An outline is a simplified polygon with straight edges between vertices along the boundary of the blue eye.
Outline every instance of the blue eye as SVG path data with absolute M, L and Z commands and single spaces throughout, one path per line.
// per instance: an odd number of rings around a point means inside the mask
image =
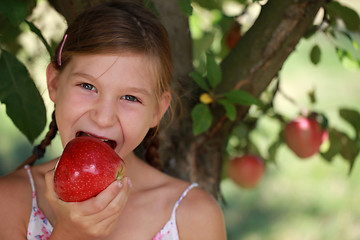
M 87 90 L 94 91 L 97 89 L 91 84 L 86 83 L 82 83 L 79 85 L 83 88 Z
M 131 95 L 125 95 L 120 98 L 127 101 L 135 102 L 138 102 L 139 100 L 135 97 Z

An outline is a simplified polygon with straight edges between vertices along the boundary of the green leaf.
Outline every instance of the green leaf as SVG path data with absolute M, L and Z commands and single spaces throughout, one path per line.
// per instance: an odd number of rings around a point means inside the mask
M 19 44 L 16 40 L 17 38 L 22 32 L 19 27 L 19 25 L 17 26 L 15 26 L 9 22 L 11 21 L 1 13 L 0 14 L 0 39 L 1 45 L 10 46 L 11 46 L 15 45 L 17 49 L 18 48 L 20 47 Z
M 351 31 L 359 31 L 360 29 L 360 18 L 356 11 L 350 8 L 340 4 L 341 3 L 334 1 L 329 2 L 325 7 L 331 18 L 338 18 L 342 19 L 347 29 Z
M 0 61 L 0 102 L 6 105 L 6 109 L 7 115 L 11 118 L 15 125 L 28 139 L 32 143 L 39 134 L 41 133 L 45 126 L 46 122 L 46 109 L 42 98 L 38 91 L 25 66 L 20 62 L 11 54 L 1 48 Z
M 10 21 L 12 25 L 17 26 L 22 22 L 23 22 L 26 17 L 27 13 L 27 1 L 17 0 L 12 0 L 10 1 L 0 1 L 0 12 L 1 12 L 6 16 L 7 16 Z
M 355 160 L 359 153 L 359 143 L 357 140 L 353 140 L 346 134 L 336 129 L 333 128 L 329 129 L 329 139 L 330 145 L 328 151 L 320 154 L 328 161 L 332 161 L 334 157 L 338 154 L 340 154 L 350 165 L 349 171 L 350 173 L 355 162 Z
M 326 30 L 326 34 L 327 33 L 335 39 L 337 39 L 336 33 L 335 32 L 333 28 L 330 28 Z
M 211 48 L 212 43 L 213 44 L 215 37 L 215 32 L 203 32 L 202 26 L 199 19 L 195 20 L 195 16 L 192 16 L 190 21 L 195 22 L 197 23 L 191 23 L 191 32 L 194 37 L 193 42 L 193 58 L 199 60 L 199 64 L 197 68 L 197 70 L 205 70 L 202 72 L 205 72 L 206 68 L 206 58 L 203 57 L 204 52 Z
M 197 135 L 202 133 L 208 130 L 210 127 L 213 120 L 213 117 L 210 110 L 209 106 L 205 104 L 201 103 L 195 106 L 192 111 L 191 114 L 192 119 L 193 123 L 193 131 L 194 135 Z
M 198 73 L 200 72 L 194 71 L 189 74 L 189 75 L 197 84 L 200 87 L 204 90 L 208 92 L 209 91 L 209 87 L 207 83 L 205 78 L 200 75 L 202 74 Z
M 342 133 L 340 133 L 335 129 L 330 129 L 328 130 L 329 136 L 328 140 L 330 144 L 330 145 L 327 151 L 325 152 L 320 152 L 321 156 L 329 162 L 331 162 L 333 159 L 339 152 L 341 148 L 341 144 L 339 140 L 339 135 Z
M 308 39 L 314 35 L 318 30 L 318 26 L 316 25 L 312 25 L 305 34 L 304 37 L 306 39 Z
M 25 21 L 28 25 L 29 26 L 31 31 L 37 35 L 45 46 L 51 58 L 53 56 L 53 52 L 50 46 L 47 42 L 46 40 L 39 29 L 31 22 L 26 20 Z
M 226 116 L 232 121 L 234 121 L 236 118 L 236 114 L 237 112 L 235 106 L 229 101 L 225 99 L 222 99 L 218 101 L 225 109 L 226 113 Z
M 178 4 L 181 10 L 184 14 L 187 17 L 191 16 L 193 11 L 193 9 L 191 5 L 192 0 L 178 0 Z
M 358 139 L 360 134 L 360 113 L 356 111 L 355 110 L 342 108 L 339 112 L 340 116 L 345 120 L 354 128 L 356 135 L 356 139 Z
M 314 45 L 311 50 L 310 55 L 311 62 L 315 65 L 316 65 L 320 62 L 321 56 L 321 51 L 319 46 L 318 45 Z
M 356 69 L 360 68 L 360 60 L 357 59 L 352 56 L 350 52 L 345 49 L 344 49 L 337 47 L 335 48 L 338 59 L 340 60 L 342 64 L 350 69 Z
M 221 81 L 222 79 L 222 73 L 220 65 L 217 63 L 215 59 L 211 54 L 207 53 L 206 56 L 206 61 L 207 77 L 211 87 L 214 89 Z
M 340 31 L 340 33 L 341 33 L 347 38 L 348 38 L 355 50 L 358 51 L 359 49 L 358 43 L 352 38 L 351 34 L 348 33 L 344 31 Z
M 268 152 L 268 161 L 275 163 L 276 163 L 276 155 L 279 148 L 283 143 L 283 141 L 280 137 L 277 141 L 273 142 L 273 144 L 269 147 Z
M 261 102 L 257 99 L 247 92 L 243 90 L 233 90 L 231 91 L 226 93 L 225 95 L 226 99 L 232 103 L 243 105 L 247 105 L 248 106 L 253 104 L 257 105 L 261 105 Z
M 359 152 L 359 150 L 355 141 L 354 141 L 346 135 L 344 134 L 343 133 L 340 139 L 338 139 L 338 141 L 341 140 L 342 142 L 342 148 L 340 149 L 340 153 L 342 157 L 351 162 L 353 162 L 357 156 Z
M 192 0 L 201 6 L 203 8 L 210 10 L 218 9 L 222 6 L 221 3 L 222 2 L 216 1 L 210 0 L 212 1 L 206 0 Z
M 356 141 L 353 140 L 348 137 L 347 135 L 343 134 L 340 140 L 342 144 L 342 148 L 340 149 L 340 153 L 342 157 L 348 161 L 350 165 L 349 172 L 350 173 L 351 173 L 355 160 L 359 153 L 359 148 Z

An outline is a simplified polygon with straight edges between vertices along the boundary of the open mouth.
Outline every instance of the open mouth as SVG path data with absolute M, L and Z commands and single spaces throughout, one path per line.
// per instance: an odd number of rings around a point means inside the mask
M 114 148 L 118 145 L 117 144 L 115 141 L 108 139 L 101 138 L 90 134 L 85 132 L 80 131 L 76 133 L 76 137 L 85 136 L 95 137 L 95 138 L 99 139 L 107 144 L 113 149 L 116 149 Z

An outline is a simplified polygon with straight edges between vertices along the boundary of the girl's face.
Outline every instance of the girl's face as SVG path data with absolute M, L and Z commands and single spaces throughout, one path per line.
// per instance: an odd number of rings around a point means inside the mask
M 156 126 L 169 105 L 170 99 L 170 93 L 163 93 L 158 102 L 154 94 L 156 81 L 151 73 L 147 57 L 131 54 L 119 55 L 111 55 L 102 54 L 98 55 L 79 55 L 74 57 L 60 74 L 50 63 L 47 70 L 47 78 L 49 94 L 56 107 L 56 119 L 63 147 L 73 138 L 83 135 L 90 135 L 104 140 L 109 143 L 121 157 L 125 158 L 143 139 L 150 128 Z

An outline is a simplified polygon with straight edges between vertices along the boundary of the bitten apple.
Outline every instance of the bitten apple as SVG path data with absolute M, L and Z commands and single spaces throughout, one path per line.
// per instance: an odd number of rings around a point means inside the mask
M 288 147 L 300 158 L 307 158 L 317 153 L 323 141 L 327 139 L 328 133 L 315 118 L 310 117 L 300 116 L 287 124 L 285 128 L 284 133 L 285 141 Z
M 76 137 L 67 144 L 57 164 L 54 175 L 54 183 L 55 191 L 61 200 L 68 202 L 81 202 L 97 195 L 114 181 L 123 178 L 125 171 L 125 163 L 110 146 L 98 138 L 87 136 L 83 136 L 79 137 Z
M 246 188 L 255 188 L 258 183 L 261 179 L 264 174 L 265 170 L 264 161 L 259 157 L 254 155 L 244 154 L 246 155 L 236 157 L 232 159 L 229 163 L 228 170 L 229 177 L 237 184 L 241 187 Z

